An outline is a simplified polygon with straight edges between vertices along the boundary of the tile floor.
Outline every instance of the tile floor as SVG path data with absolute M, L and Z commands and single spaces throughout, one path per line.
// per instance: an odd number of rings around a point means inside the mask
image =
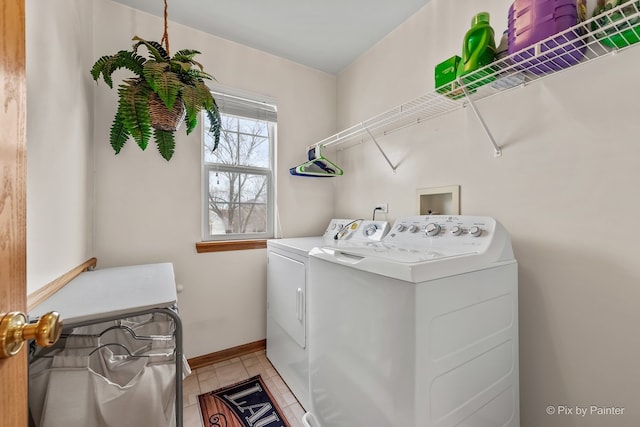
M 304 414 L 304 410 L 266 357 L 264 350 L 194 370 L 184 381 L 183 390 L 183 404 L 184 408 L 183 427 L 202 427 L 203 424 L 199 408 L 197 395 L 242 381 L 258 374 L 259 373 L 283 412 L 291 427 L 302 427 L 301 419 Z

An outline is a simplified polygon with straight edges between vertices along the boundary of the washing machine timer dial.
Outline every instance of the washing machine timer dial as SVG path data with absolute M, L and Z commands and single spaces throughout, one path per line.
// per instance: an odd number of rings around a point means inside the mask
M 482 234 L 482 230 L 480 227 L 476 226 L 471 226 L 468 231 L 469 235 L 473 236 L 474 237 L 478 237 Z
M 368 237 L 372 236 L 377 232 L 378 228 L 375 224 L 371 224 L 365 228 L 363 232 Z
M 439 224 L 435 223 L 428 223 L 425 228 L 425 232 L 427 236 L 434 236 L 438 235 L 441 231 L 441 227 Z
M 454 236 L 460 236 L 462 233 L 462 229 L 461 227 L 456 225 L 457 226 L 453 226 L 450 230 L 450 234 L 451 234 Z

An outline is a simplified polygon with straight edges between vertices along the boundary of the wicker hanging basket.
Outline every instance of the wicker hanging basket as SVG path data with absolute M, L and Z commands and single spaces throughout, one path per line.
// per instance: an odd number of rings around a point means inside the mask
M 151 126 L 155 129 L 166 131 L 176 131 L 180 127 L 186 116 L 186 108 L 181 98 L 178 98 L 174 104 L 173 108 L 170 112 L 156 93 L 152 93 L 148 103 L 151 120 Z

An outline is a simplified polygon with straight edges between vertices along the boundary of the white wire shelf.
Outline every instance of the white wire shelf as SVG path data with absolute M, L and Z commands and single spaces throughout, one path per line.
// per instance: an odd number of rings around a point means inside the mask
M 467 106 L 471 106 L 491 140 L 497 156 L 501 155 L 500 148 L 495 142 L 475 106 L 475 102 L 498 94 L 612 54 L 632 46 L 640 40 L 640 1 L 630 1 L 519 51 L 495 61 L 491 64 L 466 75 L 456 81 L 440 87 L 435 90 L 354 125 L 314 144 L 324 147 L 335 146 L 348 142 L 356 142 L 372 139 L 375 143 L 375 137 L 387 135 L 400 129 L 427 121 Z M 390 164 L 395 171 L 395 167 L 387 160 Z

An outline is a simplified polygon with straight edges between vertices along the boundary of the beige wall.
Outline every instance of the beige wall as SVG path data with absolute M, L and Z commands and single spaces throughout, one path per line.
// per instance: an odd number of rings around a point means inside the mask
M 52 280 L 92 257 L 92 216 L 91 212 L 92 170 L 93 93 L 88 65 L 93 56 L 92 45 L 93 3 L 81 0 L 57 0 L 53 2 L 27 0 L 25 4 L 26 22 L 27 85 L 27 292 L 32 293 Z
M 336 195 L 336 216 L 368 216 L 376 202 L 389 202 L 388 220 L 417 213 L 416 188 L 461 185 L 461 213 L 495 216 L 510 230 L 519 267 L 521 412 L 522 427 L 621 426 L 640 425 L 640 345 L 637 328 L 640 323 L 640 267 L 635 232 L 640 204 L 637 188 L 640 177 L 636 88 L 632 83 L 640 62 L 639 47 L 478 103 L 481 112 L 504 153 L 496 159 L 489 141 L 469 108 L 378 139 L 393 162 L 401 162 L 395 176 L 371 141 L 338 151 L 338 162 L 346 171 Z M 482 9 L 472 0 L 434 0 L 338 76 L 338 125 L 343 128 L 433 90 L 433 66 L 460 51 L 461 41 L 473 15 Z M 625 407 L 624 416 L 549 416 L 544 412 L 548 405 L 588 406 L 601 405 Z M 484 1 L 481 7 L 490 12 L 496 34 L 505 29 L 509 0 Z
M 256 250 L 202 254 L 195 253 L 195 243 L 201 239 L 201 165 L 200 127 L 187 138 L 182 130 L 178 133 L 176 154 L 169 163 L 160 157 L 152 142 L 144 153 L 130 140 L 117 157 L 108 143 L 109 129 L 116 109 L 116 92 L 101 84 L 95 89 L 95 160 L 96 164 L 95 219 L 95 251 L 99 267 L 166 261 L 173 262 L 177 281 L 185 289 L 179 296 L 179 305 L 185 333 L 185 352 L 189 358 L 266 338 L 266 250 Z M 333 183 L 289 177 L 288 168 L 304 161 L 308 144 L 335 131 L 336 77 L 170 22 L 169 31 L 171 51 L 191 47 L 204 53 L 196 57 L 220 84 L 274 98 L 278 107 L 278 128 L 277 175 L 279 215 L 283 234 L 287 237 L 320 234 L 333 214 Z M 95 57 L 110 54 L 131 45 L 132 35 L 157 41 L 162 33 L 162 20 L 107 0 L 95 0 Z

